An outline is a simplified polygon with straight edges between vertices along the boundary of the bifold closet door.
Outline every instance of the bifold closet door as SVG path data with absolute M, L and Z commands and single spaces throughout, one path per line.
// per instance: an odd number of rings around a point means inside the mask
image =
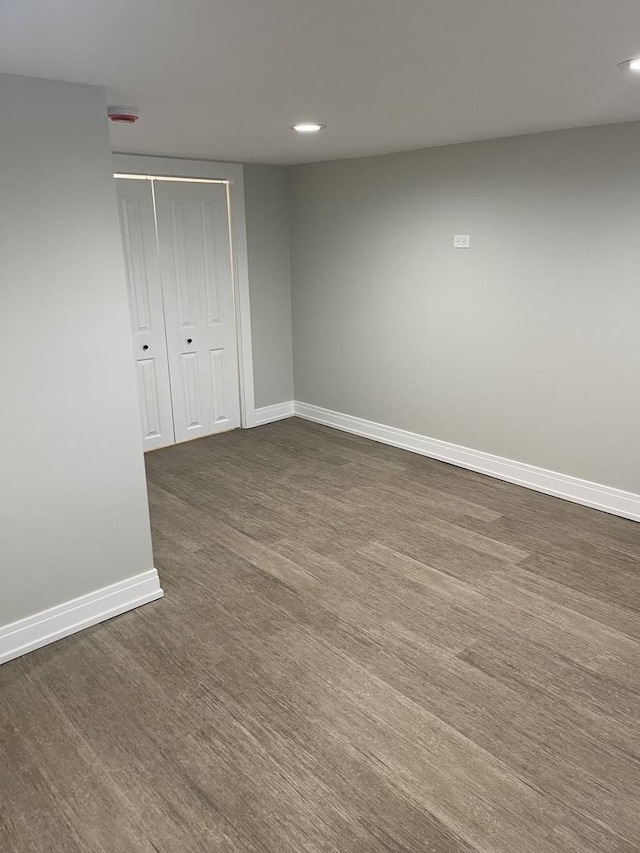
M 144 180 L 116 179 L 129 301 L 131 325 L 137 373 L 144 451 L 175 443 L 165 329 L 151 181 Z
M 227 195 L 227 186 L 223 184 L 156 180 L 154 184 L 158 240 L 175 434 L 177 442 L 240 427 L 240 416 L 237 340 Z

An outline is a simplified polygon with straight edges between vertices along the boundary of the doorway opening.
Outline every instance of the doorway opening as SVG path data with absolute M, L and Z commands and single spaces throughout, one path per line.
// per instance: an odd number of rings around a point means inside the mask
M 194 177 L 144 172 L 115 171 L 129 297 L 131 328 L 137 373 L 144 451 L 254 424 L 253 385 L 248 308 L 248 279 L 245 273 L 243 300 L 240 255 L 244 255 L 246 274 L 246 239 L 244 229 L 237 228 L 239 210 L 234 211 L 234 189 L 239 189 L 232 177 Z

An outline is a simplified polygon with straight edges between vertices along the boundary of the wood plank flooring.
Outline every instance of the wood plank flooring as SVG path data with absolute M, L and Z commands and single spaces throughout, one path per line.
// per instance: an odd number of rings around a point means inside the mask
M 640 851 L 640 525 L 329 429 L 295 419 L 158 450 L 146 456 L 156 561 L 167 598 L 0 667 L 0 851 L 27 853 L 218 853 L 631 853 Z

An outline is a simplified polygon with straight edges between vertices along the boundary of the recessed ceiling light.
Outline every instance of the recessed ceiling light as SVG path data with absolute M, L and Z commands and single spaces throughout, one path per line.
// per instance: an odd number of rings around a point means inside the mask
M 619 63 L 619 67 L 620 67 L 626 70 L 630 70 L 634 72 L 640 72 L 640 58 L 635 58 Z
M 303 122 L 291 126 L 291 129 L 299 133 L 304 134 L 311 134 L 316 133 L 325 128 L 327 125 L 311 122 Z

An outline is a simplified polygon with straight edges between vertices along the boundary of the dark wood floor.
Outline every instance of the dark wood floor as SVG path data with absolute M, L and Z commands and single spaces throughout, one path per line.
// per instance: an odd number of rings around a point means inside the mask
M 0 667 L 0 850 L 54 853 L 217 853 L 390 853 L 566 853 L 640 851 L 640 525 L 403 452 L 294 419 L 157 451 L 147 457 L 156 560 L 167 598 Z

